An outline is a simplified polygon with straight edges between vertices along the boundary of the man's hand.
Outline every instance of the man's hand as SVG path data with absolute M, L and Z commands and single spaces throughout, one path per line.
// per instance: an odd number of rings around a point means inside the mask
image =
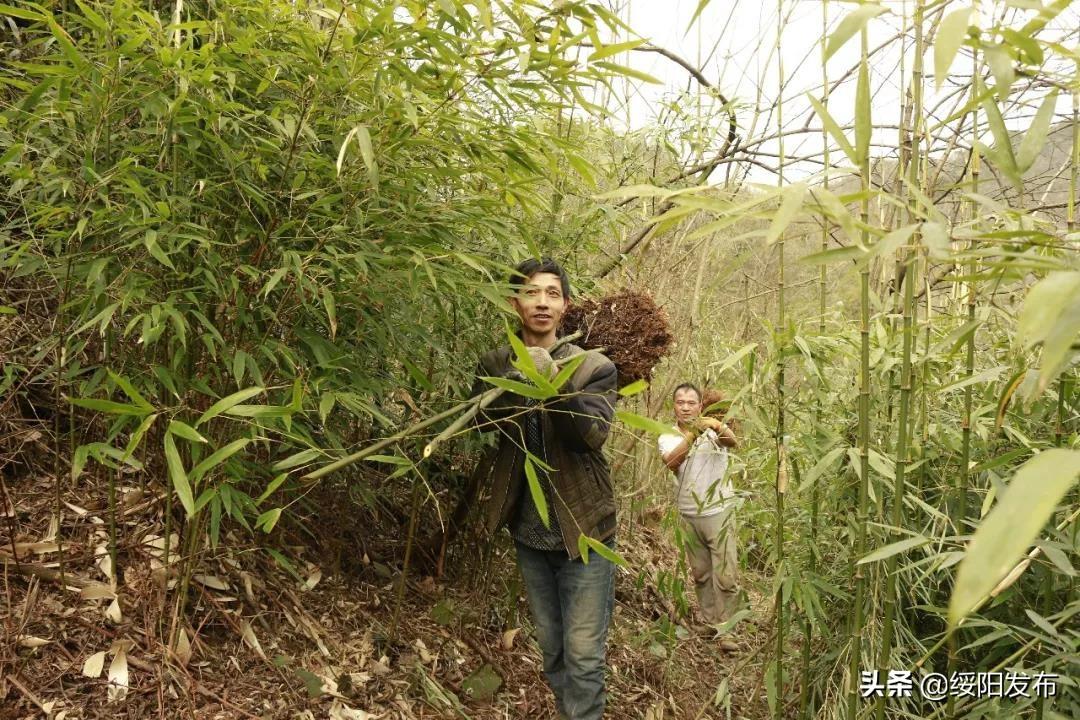
M 557 372 L 553 359 L 547 349 L 537 346 L 528 346 L 527 350 L 538 372 L 542 375 L 549 378 L 553 377 Z
M 702 416 L 696 419 L 696 420 L 700 428 L 705 429 L 711 429 L 717 432 L 721 432 L 725 426 L 721 421 L 715 418 L 707 416 Z

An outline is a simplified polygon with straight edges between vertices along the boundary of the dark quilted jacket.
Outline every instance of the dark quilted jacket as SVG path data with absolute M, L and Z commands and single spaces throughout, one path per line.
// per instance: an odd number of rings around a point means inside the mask
M 552 505 L 557 513 L 565 547 L 571 558 L 579 558 L 578 540 L 580 533 L 602 541 L 615 532 L 615 502 L 609 467 L 601 449 L 607 438 L 617 398 L 617 372 L 613 363 L 603 355 L 591 353 L 561 390 L 562 395 L 543 404 L 542 425 L 548 464 L 556 470 L 549 474 L 555 494 Z M 487 529 L 493 533 L 513 517 L 517 504 L 528 492 L 524 475 L 524 462 L 521 399 L 509 393 L 504 393 L 479 415 L 478 426 L 482 431 L 499 430 L 499 444 L 483 457 L 476 471 L 481 474 L 482 487 L 490 489 L 485 519 Z M 478 372 L 479 376 L 502 376 L 511 369 L 512 351 L 508 345 L 482 355 Z M 582 352 L 581 348 L 567 343 L 555 351 L 553 358 L 558 359 Z M 478 378 L 472 391 L 475 395 L 489 388 L 488 384 Z

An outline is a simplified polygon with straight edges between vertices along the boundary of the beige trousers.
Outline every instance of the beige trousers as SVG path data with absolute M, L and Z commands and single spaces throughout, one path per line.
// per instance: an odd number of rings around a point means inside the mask
M 733 507 L 707 517 L 682 516 L 688 535 L 686 551 L 694 581 L 701 614 L 705 622 L 710 624 L 722 622 L 731 616 L 737 606 L 737 580 L 736 525 Z

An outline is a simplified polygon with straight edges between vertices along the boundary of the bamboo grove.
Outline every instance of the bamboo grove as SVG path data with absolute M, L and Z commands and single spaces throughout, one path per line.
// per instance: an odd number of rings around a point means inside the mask
M 620 127 L 611 108 L 629 84 L 656 80 L 632 66 L 635 53 L 655 52 L 616 2 L 361 2 L 76 3 L 0 5 L 5 63 L 0 82 L 0 329 L 3 335 L 0 403 L 36 416 L 51 452 L 26 459 L 17 431 L 2 426 L 5 484 L 17 467 L 53 476 L 57 517 L 71 488 L 90 483 L 108 497 L 111 564 L 123 563 L 117 494 L 135 481 L 161 491 L 165 564 L 175 563 L 180 580 L 157 632 L 170 649 L 183 634 L 187 584 L 200 559 L 232 543 L 261 548 L 288 567 L 276 545 L 317 534 L 316 487 L 368 509 L 404 497 L 410 559 L 420 509 L 441 517 L 464 480 L 450 470 L 482 442 L 455 425 L 441 429 L 469 388 L 474 357 L 502 334 L 506 268 L 529 254 L 564 256 L 590 292 L 628 284 L 648 290 L 669 308 L 680 342 L 647 391 L 627 398 L 628 418 L 662 417 L 671 387 L 694 373 L 723 388 L 745 434 L 735 480 L 751 491 L 739 546 L 769 603 L 770 643 L 757 656 L 770 716 L 778 718 L 1068 718 L 1080 716 L 1080 604 L 1075 565 L 1080 534 L 1080 394 L 1076 390 L 1080 304 L 1080 44 L 1072 2 L 821 1 L 820 85 L 796 98 L 781 51 L 796 2 L 777 0 L 770 34 L 773 99 L 731 97 L 705 77 L 644 132 Z M 864 673 L 1006 673 L 1057 675 L 1055 697 L 864 697 Z M 646 422 L 618 427 L 613 466 L 620 486 L 667 497 Z M 898 56 L 899 123 L 880 120 L 874 101 L 887 51 Z M 709 705 L 683 709 L 688 717 L 722 717 L 721 688 Z M 634 491 L 621 509 L 631 525 L 644 514 Z M 680 606 L 686 593 L 674 582 L 658 586 Z M 856 63 L 843 69 L 833 60 L 854 48 Z M 769 172 L 770 182 L 750 181 L 752 168 Z M 790 149 L 812 135 L 811 151 Z

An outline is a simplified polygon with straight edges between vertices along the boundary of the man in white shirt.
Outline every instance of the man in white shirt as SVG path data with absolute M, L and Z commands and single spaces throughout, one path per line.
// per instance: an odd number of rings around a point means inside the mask
M 659 450 L 666 466 L 676 475 L 676 502 L 689 536 L 687 551 L 702 617 L 708 625 L 720 623 L 732 615 L 737 603 L 737 567 L 735 522 L 731 481 L 727 479 L 728 449 L 737 446 L 736 437 L 730 428 L 718 419 L 702 416 L 701 393 L 693 384 L 685 383 L 676 388 L 674 395 L 675 413 L 678 424 L 670 434 L 661 435 L 658 440 Z M 723 649 L 734 649 L 734 643 L 723 641 Z

